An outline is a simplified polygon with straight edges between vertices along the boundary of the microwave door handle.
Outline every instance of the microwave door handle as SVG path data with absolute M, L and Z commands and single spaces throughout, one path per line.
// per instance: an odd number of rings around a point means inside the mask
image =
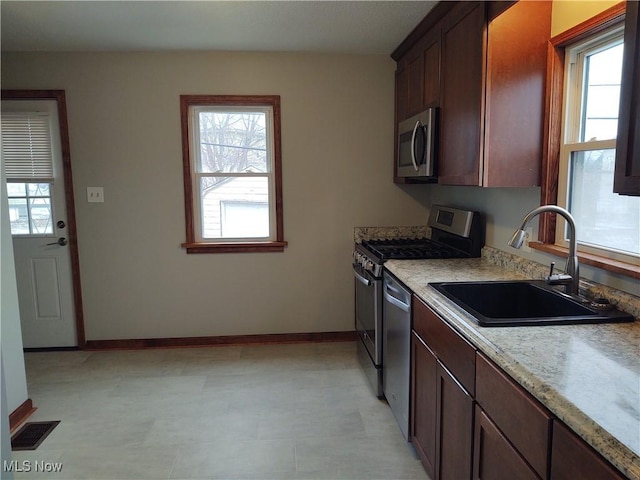
M 430 112 L 430 120 L 428 128 L 426 129 L 427 137 L 427 141 L 426 143 L 427 147 L 425 152 L 427 157 L 427 161 L 426 172 L 428 176 L 433 176 L 434 172 L 434 164 L 435 162 L 434 153 L 435 133 L 436 135 L 435 126 L 435 122 L 433 118 L 433 113 Z
M 421 125 L 420 121 L 418 120 L 415 125 L 413 131 L 411 141 L 411 157 L 414 168 L 417 172 L 419 169 L 415 156 L 415 140 L 418 129 Z

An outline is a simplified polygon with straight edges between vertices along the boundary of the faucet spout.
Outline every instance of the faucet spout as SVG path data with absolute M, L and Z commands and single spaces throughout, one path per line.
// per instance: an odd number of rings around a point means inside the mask
M 509 241 L 508 244 L 513 247 L 519 249 L 523 244 L 526 235 L 525 229 L 531 219 L 540 214 L 546 212 L 557 213 L 565 218 L 569 226 L 569 252 L 565 271 L 571 277 L 571 281 L 566 285 L 566 293 L 578 296 L 579 278 L 579 267 L 577 253 L 577 244 L 576 227 L 574 218 L 566 209 L 553 205 L 545 205 L 536 208 L 528 213 L 524 218 L 520 227 Z

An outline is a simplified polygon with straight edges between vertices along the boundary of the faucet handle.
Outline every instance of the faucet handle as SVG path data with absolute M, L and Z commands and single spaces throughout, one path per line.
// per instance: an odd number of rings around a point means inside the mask
M 571 275 L 565 274 L 553 274 L 555 266 L 555 262 L 551 262 L 550 267 L 549 275 L 546 279 L 547 284 L 552 285 L 566 285 L 572 282 L 573 279 Z

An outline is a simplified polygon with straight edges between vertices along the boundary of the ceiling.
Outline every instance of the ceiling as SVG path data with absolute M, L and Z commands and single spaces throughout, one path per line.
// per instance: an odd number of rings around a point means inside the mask
M 434 5 L 436 1 L 338 1 L 244 1 L 238 0 L 216 1 L 165 1 L 157 0 L 135 1 L 105 1 L 95 0 L 73 1 L 11 1 L 1 0 L 1 51 L 154 51 L 187 50 L 274 51 L 295 51 L 368 54 L 390 54 Z

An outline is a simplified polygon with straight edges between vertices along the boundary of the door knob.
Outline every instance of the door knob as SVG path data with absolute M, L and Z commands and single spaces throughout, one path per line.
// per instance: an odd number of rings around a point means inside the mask
M 68 244 L 68 240 L 64 237 L 60 237 L 56 242 L 54 242 L 46 244 L 47 246 L 56 245 L 65 246 Z
M 66 227 L 66 225 L 64 221 L 60 220 L 61 221 L 58 221 L 56 225 L 57 225 L 58 228 L 62 229 Z

